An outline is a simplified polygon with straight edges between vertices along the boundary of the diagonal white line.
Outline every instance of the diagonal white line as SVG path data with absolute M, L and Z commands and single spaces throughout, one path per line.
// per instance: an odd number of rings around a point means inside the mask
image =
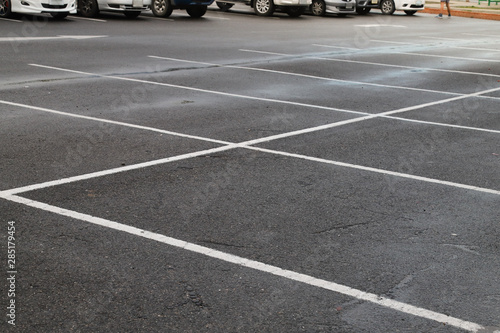
M 229 65 L 222 65 L 218 64 L 194 61 L 166 57 L 154 56 L 148 56 L 151 58 L 181 62 L 201 64 L 206 65 L 226 68 L 241 69 L 243 70 L 258 71 L 277 74 L 293 76 L 335 82 L 347 83 L 359 85 L 373 86 L 385 88 L 397 89 L 415 91 L 436 93 L 436 94 L 459 95 L 464 95 L 459 93 L 432 90 L 428 89 L 389 85 L 373 83 L 357 81 L 345 80 L 316 76 L 304 74 L 280 71 L 260 68 Z
M 477 61 L 481 62 L 500 62 L 500 60 L 485 59 L 477 58 L 471 58 L 451 56 L 441 55 L 428 54 L 424 53 L 408 52 L 395 51 L 391 51 L 387 53 L 394 54 L 398 54 L 416 56 L 433 57 L 453 59 L 462 60 L 472 61 L 477 62 Z M 325 45 L 321 44 L 314 44 L 312 45 L 317 46 L 331 48 L 338 48 L 335 46 Z M 414 44 L 404 43 L 390 42 L 392 43 L 403 44 L 416 45 L 420 46 L 423 44 Z M 364 49 L 356 49 L 352 48 L 351 50 L 355 50 L 360 51 Z M 474 48 L 464 48 L 466 49 L 481 50 Z M 465 47 L 456 47 L 448 46 L 454 48 L 463 48 Z M 491 51 L 491 49 L 482 49 L 482 50 L 487 50 Z M 378 41 L 376 40 L 370 40 L 373 41 Z M 500 50 L 493 50 L 496 51 L 500 51 Z M 382 40 L 378 42 L 383 42 Z
M 105 123 L 122 126 L 151 131 L 180 137 L 193 139 L 211 142 L 221 144 L 230 144 L 230 142 L 190 135 L 182 133 L 164 130 L 146 126 L 137 125 L 129 123 L 122 122 L 87 116 L 69 113 L 45 108 L 27 105 L 23 104 L 0 100 L 0 104 L 8 105 L 40 111 L 66 116 Z
M 370 119 L 381 117 L 388 117 L 391 115 L 430 106 L 454 101 L 495 91 L 500 90 L 500 88 L 496 88 L 437 101 L 376 114 L 370 114 L 366 116 L 315 127 L 276 135 L 248 141 L 236 144 L 231 144 L 228 142 L 219 141 L 219 143 L 229 144 L 226 147 L 214 148 L 224 150 L 236 148 L 243 148 L 254 149 L 249 145 L 253 145 L 279 139 L 298 135 L 354 123 Z M 0 193 L 13 194 L 17 194 L 35 189 L 39 189 L 80 180 L 98 177 L 106 175 L 146 167 L 150 165 L 147 163 L 140 163 L 140 164 L 99 172 L 42 183 L 23 187 L 4 191 Z M 448 185 L 458 187 L 463 184 L 444 182 L 423 177 L 420 177 L 419 180 Z M 99 118 L 80 116 L 42 108 L 37 109 L 63 115 L 74 116 L 99 121 Z M 376 172 L 389 174 L 397 176 L 401 174 L 383 170 L 363 167 L 364 166 L 354 166 L 357 168 L 366 168 L 365 170 L 370 170 Z M 174 160 L 175 157 L 149 162 L 152 165 L 167 163 Z M 495 190 L 482 189 L 468 185 L 464 185 L 467 189 L 471 189 L 484 192 L 486 190 L 495 192 Z M 0 101 L 0 103 L 22 106 L 21 104 Z M 203 155 L 203 151 L 194 153 L 193 157 Z M 68 71 L 82 73 L 86 75 L 94 75 L 96 74 L 67 70 Z M 179 155 L 183 158 L 189 158 L 189 154 L 184 155 Z M 207 141 L 212 139 L 193 137 L 192 138 L 202 139 Z M 150 81 L 139 80 L 144 83 L 155 83 Z M 273 151 L 275 153 L 279 153 L 288 154 L 288 153 Z M 329 161 L 333 164 L 342 162 Z M 139 125 L 138 128 L 148 129 Z M 348 164 L 341 164 L 345 166 L 353 166 Z M 301 158 L 305 157 L 301 155 L 296 155 Z M 127 126 L 132 124 L 122 123 Z M 168 133 L 174 135 L 173 131 Z M 490 132 L 492 130 L 483 130 Z
M 329 107 L 303 103 L 287 101 L 274 99 L 257 97 L 246 95 L 236 94 L 204 89 L 185 86 L 151 81 L 117 76 L 109 75 L 104 75 L 79 71 L 55 67 L 36 64 L 28 64 L 31 66 L 67 72 L 88 76 L 95 76 L 105 78 L 132 82 L 149 84 L 167 87 L 189 90 L 198 92 L 207 93 L 231 97 L 276 103 L 320 109 L 326 110 L 365 115 L 368 113 Z
M 46 182 L 42 183 L 25 186 L 9 190 L 0 191 L 0 195 L 12 195 L 35 190 L 70 183 L 88 179 L 96 178 L 119 173 L 153 166 L 172 162 L 191 158 L 217 152 L 238 148 L 239 144 L 230 144 L 230 145 L 194 152 L 161 159 L 116 168 L 90 173 Z
M 247 149 L 278 155 L 311 161 L 315 162 L 328 164 L 343 167 L 371 172 L 386 175 L 415 180 L 458 188 L 468 190 L 496 195 L 500 195 L 500 191 L 496 190 L 458 183 L 425 177 L 391 171 L 347 163 L 336 161 L 304 155 L 279 151 L 251 146 L 246 146 Z
M 158 242 L 212 258 L 290 280 L 342 294 L 356 299 L 365 301 L 400 312 L 448 325 L 471 332 L 477 332 L 485 328 L 482 325 L 411 305 L 371 293 L 366 292 L 333 282 L 317 278 L 304 274 L 260 262 L 202 246 L 163 235 L 105 219 L 65 209 L 28 199 L 17 196 L 5 195 L 0 194 L 0 197 L 10 201 L 45 211 L 94 224 L 100 226 Z
M 379 63 L 362 61 L 343 59 L 330 58 L 320 57 L 316 57 L 303 55 L 299 55 L 279 53 L 266 51 L 252 50 L 244 49 L 240 49 L 240 51 L 245 52 L 264 54 L 280 56 L 285 57 L 292 57 L 295 59 L 299 58 L 312 59 L 337 62 L 351 63 L 378 66 L 409 69 L 443 72 L 449 73 L 481 76 L 494 77 L 500 77 L 500 75 L 475 72 L 462 71 L 431 68 L 422 67 L 406 66 L 400 65 Z

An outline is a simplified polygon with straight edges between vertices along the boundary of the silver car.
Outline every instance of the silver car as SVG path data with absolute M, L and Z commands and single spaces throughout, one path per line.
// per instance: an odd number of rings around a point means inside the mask
M 82 16 L 87 17 L 94 17 L 98 15 L 100 11 L 116 12 L 120 12 L 124 14 L 127 18 L 135 18 L 140 15 L 141 12 L 150 8 L 151 4 L 151 0 L 78 0 L 78 11 Z
M 310 9 L 313 15 L 319 16 L 323 16 L 327 13 L 337 14 L 339 16 L 344 16 L 348 14 L 352 14 L 356 13 L 356 0 L 312 0 L 312 3 Z

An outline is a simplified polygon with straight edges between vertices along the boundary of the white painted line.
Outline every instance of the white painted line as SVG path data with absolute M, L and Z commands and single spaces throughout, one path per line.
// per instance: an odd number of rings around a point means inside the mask
M 363 112 L 355 111 L 324 106 L 295 102 L 266 98 L 257 97 L 246 95 L 236 94 L 218 91 L 197 88 L 179 85 L 144 80 L 108 75 L 104 75 L 61 68 L 36 64 L 28 64 L 31 66 L 67 72 L 89 76 L 94 76 L 111 79 L 118 80 L 155 85 L 188 90 L 205 93 L 215 94 L 229 97 L 240 98 L 265 102 L 277 103 L 312 108 L 334 111 L 342 112 L 359 115 L 364 115 L 367 113 Z
M 444 40 L 455 41 L 466 42 L 470 42 L 470 40 L 461 39 L 455 38 L 439 37 L 431 36 L 420 36 L 420 38 L 429 39 Z
M 469 58 L 452 56 L 438 55 L 422 53 L 410 52 L 391 51 L 388 53 L 395 54 L 399 54 L 415 56 L 437 57 L 440 58 L 454 59 L 472 61 L 495 62 L 500 62 L 500 60 L 481 59 L 479 58 Z M 330 48 L 336 48 L 336 47 L 328 45 L 314 44 L 312 45 Z M 354 50 L 363 50 L 361 49 L 351 49 Z M 414 45 L 422 45 L 416 44 L 411 44 Z
M 99 22 L 104 23 L 108 21 L 106 20 L 93 18 L 89 18 L 85 17 L 77 16 L 72 15 L 72 16 L 67 17 L 67 19 L 85 20 L 88 21 Z
M 16 22 L 21 23 L 24 21 L 19 20 L 4 18 L 0 18 L 0 20 L 8 21 L 12 22 Z
M 469 47 L 457 46 L 449 45 L 444 45 L 446 48 L 464 49 L 469 50 L 479 51 L 483 51 L 500 52 L 500 49 L 491 49 L 487 48 Z M 387 43 L 392 44 L 410 45 L 417 46 L 435 46 L 430 44 L 409 43 L 403 42 L 399 42 L 380 40 L 371 40 L 371 42 Z M 443 46 L 443 45 L 439 45 L 439 46 Z
M 357 27 L 371 28 L 374 27 L 382 27 L 399 28 L 406 28 L 408 27 L 403 25 L 399 25 L 381 24 L 367 24 L 363 25 L 354 25 Z
M 477 332 L 485 328 L 481 325 L 429 310 L 370 293 L 333 282 L 316 278 L 312 276 L 285 269 L 202 246 L 149 231 L 109 220 L 65 209 L 17 196 L 2 196 L 4 199 L 48 212 L 90 223 L 96 225 L 154 241 L 233 264 L 301 283 L 311 286 L 320 288 L 378 305 L 389 309 L 451 326 L 471 332 Z
M 500 34 L 493 35 L 489 34 L 483 34 L 467 33 L 462 33 L 463 35 L 478 36 L 489 37 L 500 38 Z
M 150 19 L 162 21 L 166 21 L 173 22 L 176 20 L 170 18 L 166 18 L 151 16 L 146 17 L 149 19 Z
M 210 19 L 226 20 L 231 20 L 230 18 L 217 16 L 211 15 L 206 15 L 206 14 L 202 17 Z
M 17 41 L 21 42 L 30 41 L 54 40 L 67 39 L 73 39 L 78 40 L 89 39 L 98 38 L 109 37 L 104 35 L 92 36 L 81 35 L 81 36 L 76 35 L 74 36 L 70 36 L 58 35 L 60 36 L 40 37 L 2 37 L 0 38 L 0 42 L 12 42 Z
M 227 146 L 195 152 L 143 163 L 76 176 L 22 187 L 3 191 L 0 191 L 0 195 L 12 195 L 30 191 L 59 185 L 138 169 L 209 154 L 215 152 L 223 151 L 238 148 L 257 150 L 264 152 L 298 158 L 345 167 L 346 167 L 417 180 L 433 183 L 500 195 L 499 191 L 467 185 L 411 175 L 346 163 L 317 158 L 296 154 L 254 147 L 250 146 L 271 141 L 323 130 L 376 118 L 382 117 L 419 123 L 429 124 L 429 122 L 418 121 L 414 121 L 410 119 L 391 117 L 388 115 L 404 112 L 422 107 L 433 105 L 463 98 L 462 96 L 442 101 L 427 103 L 422 105 L 385 112 L 381 114 L 371 114 L 364 117 L 356 118 L 280 134 L 238 143 L 227 143 Z M 97 121 L 101 121 L 101 119 L 97 118 L 76 115 L 40 108 L 33 109 L 69 116 Z M 463 129 L 472 129 L 466 127 L 436 123 L 436 125 L 450 127 L 455 127 Z M 492 133 L 500 134 L 500 131 L 472 128 L 475 130 L 479 130 Z M 31 107 L 8 102 L 0 101 L 0 103 L 30 108 Z M 206 141 L 216 141 L 211 139 L 199 137 L 187 136 L 194 139 L 198 139 Z M 147 127 L 139 126 L 135 128 L 148 130 L 163 131 Z M 118 125 L 136 127 L 132 124 L 112 122 Z M 167 134 L 176 135 L 173 131 Z M 102 119 L 102 122 L 109 122 L 106 120 Z
M 459 57 L 453 56 L 437 55 L 420 53 L 408 52 L 394 52 L 392 53 L 399 54 L 415 56 L 434 57 L 438 58 L 442 58 L 460 60 L 464 60 L 474 62 L 500 62 L 500 60 L 485 59 L 477 58 L 473 58 Z
M 475 72 L 462 71 L 441 69 L 420 67 L 408 66 L 389 64 L 361 61 L 342 59 L 315 57 L 299 55 L 287 54 L 272 52 L 255 50 L 243 49 L 239 49 L 239 51 L 252 53 L 265 54 L 286 57 L 290 57 L 294 59 L 302 58 L 307 59 L 315 59 L 319 60 L 339 62 L 359 64 L 378 66 L 409 69 L 428 71 L 444 72 L 448 73 L 461 74 L 471 75 L 492 77 L 499 78 L 500 75 Z
M 229 68 L 245 70 L 266 72 L 269 73 L 285 75 L 294 76 L 318 80 L 322 80 L 334 82 L 346 83 L 358 85 L 374 86 L 383 88 L 396 89 L 415 91 L 435 93 L 438 94 L 455 95 L 459 96 L 464 94 L 451 92 L 409 87 L 400 86 L 396 86 L 381 84 L 357 81 L 343 80 L 325 77 L 316 76 L 304 74 L 265 69 L 255 67 L 251 67 L 228 65 L 223 65 L 212 63 L 193 61 L 167 57 L 153 56 L 148 56 L 148 57 L 157 59 L 199 64 L 210 66 L 214 66 L 224 68 Z
M 16 103 L 0 100 L 0 104 L 3 104 L 13 106 L 50 113 L 82 119 L 94 121 L 116 125 L 145 130 L 186 138 L 200 140 L 224 145 L 231 144 L 230 142 L 206 138 L 197 136 L 189 135 L 177 132 L 169 131 L 146 126 L 137 125 L 129 123 L 122 122 L 87 116 L 69 113 L 40 107 L 32 106 L 24 104 Z
M 316 162 L 354 169 L 385 175 L 393 176 L 430 183 L 468 190 L 496 195 L 500 195 L 500 191 L 476 186 L 458 183 L 431 178 L 402 173 L 358 165 L 314 157 L 298 154 L 285 152 L 251 146 L 247 146 L 246 148 L 252 150 L 278 155 Z
M 393 44 L 410 45 L 416 45 L 420 46 L 425 44 L 420 44 L 404 42 L 389 41 L 381 40 L 380 40 L 373 39 L 369 41 L 371 42 L 388 43 Z
M 354 50 L 363 50 L 359 48 L 346 47 L 343 47 L 330 45 L 316 44 L 311 44 L 314 46 L 325 47 L 341 49 Z
M 225 146 L 175 156 L 161 159 L 127 166 L 111 169 L 85 174 L 77 176 L 60 179 L 43 183 L 35 184 L 4 191 L 0 191 L 0 196 L 19 194 L 25 192 L 31 191 L 44 188 L 56 186 L 69 183 L 111 175 L 123 172 L 135 170 L 172 162 L 191 158 L 228 150 L 238 148 L 239 144 L 233 144 Z

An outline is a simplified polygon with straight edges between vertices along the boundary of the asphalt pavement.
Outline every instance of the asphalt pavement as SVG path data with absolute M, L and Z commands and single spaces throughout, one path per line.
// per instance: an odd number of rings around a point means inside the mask
M 183 11 L 175 11 L 169 19 L 154 18 L 149 12 L 131 21 L 122 15 L 104 14 L 93 20 L 72 16 L 59 22 L 43 15 L 15 20 L 0 20 L 1 67 L 0 94 L 0 231 L 4 278 L 0 300 L 3 311 L 2 332 L 440 332 L 500 333 L 500 107 L 500 41 L 496 21 L 460 17 L 438 20 L 430 13 L 382 15 L 376 11 L 364 16 L 292 17 L 279 13 L 271 17 L 259 17 L 243 5 L 224 13 L 212 6 L 202 19 L 192 19 Z

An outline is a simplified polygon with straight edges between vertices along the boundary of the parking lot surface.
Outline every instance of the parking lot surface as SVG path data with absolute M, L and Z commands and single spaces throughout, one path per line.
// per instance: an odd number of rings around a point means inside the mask
M 494 21 L 455 17 L 438 21 L 429 14 L 383 16 L 375 11 L 367 16 L 288 17 L 285 13 L 266 18 L 255 16 L 249 7 L 237 6 L 225 13 L 212 6 L 202 19 L 193 19 L 180 10 L 164 20 L 147 13 L 131 21 L 120 15 L 104 14 L 93 20 L 71 15 L 59 22 L 43 15 L 13 20 L 0 19 L 1 68 L 0 77 L 0 217 L 5 278 L 0 299 L 4 312 L 3 331 L 21 332 L 500 332 L 500 65 L 500 34 Z

